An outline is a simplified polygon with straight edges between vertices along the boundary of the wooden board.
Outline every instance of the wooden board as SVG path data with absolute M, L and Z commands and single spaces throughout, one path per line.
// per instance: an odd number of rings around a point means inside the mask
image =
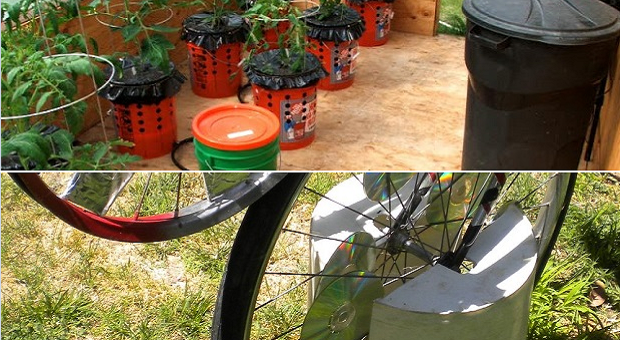
M 439 16 L 440 0 L 398 0 L 393 3 L 394 16 L 391 23 L 391 29 L 397 31 L 406 32 L 430 36 L 436 35 Z
M 318 91 L 316 140 L 306 148 L 281 153 L 281 170 L 454 170 L 460 168 L 467 83 L 467 73 L 463 58 L 464 38 L 448 36 L 429 37 L 392 31 L 389 43 L 383 46 L 370 48 L 361 48 L 355 81 L 352 87 L 338 91 Z M 217 104 L 238 102 L 236 97 L 215 100 L 198 97 L 192 93 L 190 84 L 185 84 L 177 99 L 178 115 L 178 140 L 191 136 L 191 121 L 196 114 Z M 168 155 L 157 159 L 142 161 L 131 166 L 135 169 L 177 169 Z M 188 168 L 197 170 L 197 163 L 193 155 L 193 146 L 189 145 L 179 151 L 179 160 Z M 100 128 L 93 128 L 80 139 L 102 139 Z M 110 137 L 114 135 L 112 118 L 106 117 Z M 186 64 L 182 64 L 182 71 L 187 74 Z
M 613 60 L 607 82 L 607 87 L 604 102 L 602 109 L 591 162 L 582 164 L 581 168 L 591 170 L 620 170 L 620 45 L 618 51 Z

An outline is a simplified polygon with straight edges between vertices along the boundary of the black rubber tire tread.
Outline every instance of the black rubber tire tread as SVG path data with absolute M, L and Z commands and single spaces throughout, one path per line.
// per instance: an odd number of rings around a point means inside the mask
M 554 225 L 554 230 L 548 246 L 540 256 L 536 269 L 535 284 L 537 284 L 542 274 L 549 259 L 563 225 L 566 216 L 568 211 L 574 190 L 575 185 L 577 177 L 577 173 L 571 173 L 569 179 L 566 195 L 559 215 L 558 216 L 558 220 L 555 226 Z
M 212 326 L 212 339 L 225 340 L 241 340 L 247 338 L 250 327 L 244 327 L 253 312 L 263 273 L 272 250 L 292 207 L 309 176 L 306 172 L 289 174 L 264 196 L 249 207 L 234 242 L 227 268 L 224 274 L 218 295 L 217 303 Z

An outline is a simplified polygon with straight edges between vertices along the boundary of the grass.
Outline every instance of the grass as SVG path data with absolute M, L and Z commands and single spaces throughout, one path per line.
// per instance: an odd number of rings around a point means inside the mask
M 439 20 L 438 33 L 463 36 L 466 32 L 466 21 L 461 9 L 462 3 L 463 0 L 441 0 L 440 7 Z
M 210 335 L 210 322 L 222 273 L 233 242 L 240 216 L 197 234 L 177 240 L 151 244 L 126 244 L 99 239 L 82 233 L 63 224 L 20 192 L 4 173 L 2 179 L 1 251 L 2 263 L 2 306 L 1 311 L 2 339 L 36 340 L 43 339 L 189 339 L 208 339 Z M 530 339 L 620 339 L 620 275 L 618 267 L 620 260 L 620 208 L 620 185 L 615 177 L 608 174 L 583 173 L 579 175 L 573 202 L 556 248 L 539 285 L 535 288 L 530 316 Z M 264 315 L 272 322 L 274 329 L 299 322 L 305 306 L 293 303 L 271 305 Z M 310 196 L 303 198 L 288 222 L 289 229 L 299 228 L 307 222 L 316 200 Z M 342 174 L 324 174 L 312 178 L 311 186 L 322 192 L 350 175 Z M 589 295 L 592 284 L 597 281 L 604 282 L 608 301 L 598 307 L 591 307 Z

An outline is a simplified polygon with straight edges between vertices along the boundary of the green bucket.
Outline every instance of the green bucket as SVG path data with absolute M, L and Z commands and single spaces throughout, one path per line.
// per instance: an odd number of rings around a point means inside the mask
M 200 170 L 277 170 L 278 162 L 278 156 L 280 151 L 278 134 L 280 129 L 280 123 L 278 117 L 268 110 L 254 105 L 242 104 L 224 104 L 207 109 L 195 117 L 192 124 L 194 138 L 195 154 L 199 164 Z
M 194 139 L 195 153 L 199 163 L 200 170 L 277 170 L 279 150 L 279 141 L 278 139 L 264 147 L 252 150 L 238 151 L 228 151 L 212 148 L 201 143 L 196 139 Z

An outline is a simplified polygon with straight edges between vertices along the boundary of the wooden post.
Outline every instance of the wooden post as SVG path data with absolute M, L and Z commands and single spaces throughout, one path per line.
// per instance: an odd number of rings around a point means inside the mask
M 398 0 L 393 3 L 394 16 L 391 22 L 391 27 L 393 30 L 430 36 L 436 36 L 439 16 L 440 0 Z
M 620 170 L 620 44 L 618 50 L 613 59 L 607 81 L 606 93 L 601 113 L 591 161 L 585 164 L 580 167 L 591 170 Z
M 601 169 L 616 170 L 620 169 L 620 45 L 618 51 L 614 59 L 608 80 L 608 90 L 601 113 L 601 117 L 599 129 L 600 133 L 599 153 Z

